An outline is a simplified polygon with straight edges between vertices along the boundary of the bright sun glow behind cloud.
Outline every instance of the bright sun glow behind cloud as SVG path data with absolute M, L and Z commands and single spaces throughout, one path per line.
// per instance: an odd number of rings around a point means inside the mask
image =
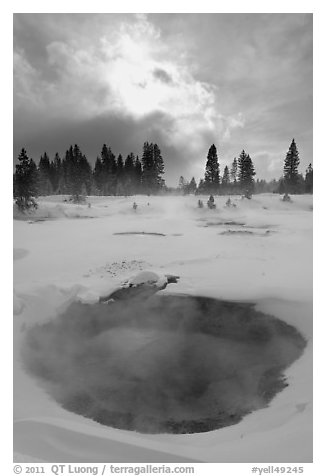
M 105 64 L 101 70 L 105 70 L 103 79 L 107 82 L 110 89 L 110 95 L 107 99 L 110 106 L 121 112 L 130 114 L 137 119 L 155 112 L 159 112 L 173 119 L 173 126 L 168 130 L 167 140 L 177 145 L 185 145 L 189 148 L 200 151 L 202 147 L 201 133 L 205 130 L 224 138 L 230 138 L 230 131 L 234 128 L 243 126 L 243 122 L 239 118 L 223 117 L 217 110 L 217 87 L 212 85 L 196 80 L 189 71 L 189 67 L 170 54 L 161 40 L 159 32 L 147 20 L 143 15 L 134 24 L 122 25 L 113 39 L 105 37 L 101 38 L 101 49 Z
M 165 47 L 160 41 L 159 33 L 144 19 L 131 26 L 121 28 L 120 33 L 112 45 L 106 38 L 102 38 L 102 47 L 108 63 L 106 78 L 115 96 L 120 99 L 122 108 L 126 109 L 135 116 L 141 116 L 155 111 L 159 111 L 174 115 L 189 115 L 196 114 L 202 107 L 214 102 L 214 95 L 208 86 L 194 80 L 188 72 L 186 67 L 164 58 L 166 52 Z M 163 71 L 165 75 L 165 80 L 155 75 L 155 71 Z

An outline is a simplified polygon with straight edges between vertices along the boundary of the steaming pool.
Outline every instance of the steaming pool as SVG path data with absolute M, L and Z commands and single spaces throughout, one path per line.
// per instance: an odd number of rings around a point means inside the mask
M 303 354 L 306 342 L 296 328 L 274 317 L 255 310 L 254 305 L 249 303 L 225 301 L 200 296 L 156 294 L 144 299 L 143 295 L 115 302 L 89 304 L 74 302 L 60 315 L 46 323 L 33 326 L 27 331 L 22 353 L 26 369 L 55 401 L 65 409 L 110 427 L 146 433 L 198 433 L 210 431 L 238 423 L 245 415 L 267 406 L 274 396 L 287 385 L 283 371 Z

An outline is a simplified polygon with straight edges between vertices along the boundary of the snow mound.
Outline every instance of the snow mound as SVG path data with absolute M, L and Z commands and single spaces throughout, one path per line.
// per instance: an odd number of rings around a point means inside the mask
M 165 289 L 169 283 L 177 283 L 179 279 L 179 276 L 169 274 L 161 275 L 151 271 L 141 271 L 129 279 L 121 283 L 119 287 L 109 294 L 100 296 L 99 302 L 109 302 L 119 300 L 126 300 L 135 299 L 139 300 L 146 299 L 153 295 L 159 291 Z
M 146 284 L 147 285 L 153 285 L 157 287 L 161 287 L 167 284 L 167 277 L 165 276 L 159 275 L 154 272 L 150 271 L 141 271 L 129 279 L 126 283 L 127 286 L 137 286 Z

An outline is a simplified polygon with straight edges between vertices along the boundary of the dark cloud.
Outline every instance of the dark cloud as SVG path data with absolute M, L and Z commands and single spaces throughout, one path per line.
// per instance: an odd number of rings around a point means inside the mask
M 15 139 L 14 148 L 14 156 L 17 157 L 23 145 L 27 148 L 28 155 L 38 162 L 41 154 L 46 151 L 52 159 L 57 151 L 62 158 L 71 144 L 77 143 L 88 158 L 93 165 L 97 156 L 100 156 L 103 143 L 109 144 L 116 157 L 120 152 L 125 158 L 128 153 L 133 152 L 141 157 L 143 144 L 145 140 L 159 144 L 165 161 L 166 181 L 174 185 L 175 177 L 179 177 L 183 172 L 186 176 L 190 174 L 189 165 L 186 153 L 172 144 L 167 144 L 163 132 L 171 127 L 174 119 L 161 113 L 156 112 L 141 120 L 136 120 L 130 116 L 106 114 L 93 118 L 77 122 L 71 119 L 61 120 L 52 119 L 42 125 L 27 123 L 27 117 L 20 117 L 16 119 L 15 126 L 19 140 Z

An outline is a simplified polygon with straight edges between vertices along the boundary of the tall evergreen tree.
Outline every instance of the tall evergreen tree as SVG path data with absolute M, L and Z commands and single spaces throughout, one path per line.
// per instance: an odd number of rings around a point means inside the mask
M 68 174 L 67 174 L 69 163 L 69 151 L 66 151 L 65 155 L 62 159 L 61 168 L 61 175 L 59 187 L 61 193 L 64 194 L 68 194 L 70 193 L 68 181 Z M 71 155 L 72 153 L 72 147 L 71 149 Z
M 294 139 L 293 139 L 290 146 L 285 159 L 284 162 L 283 177 L 284 175 L 284 184 L 287 191 L 292 193 L 296 193 L 299 181 L 299 177 L 298 168 L 300 162 L 299 155 L 296 144 Z
M 135 193 L 140 193 L 142 190 L 142 176 L 143 174 L 142 165 L 138 157 L 138 155 L 136 158 L 134 171 L 135 173 Z
M 142 171 L 143 169 L 142 178 L 142 185 L 144 192 L 149 194 L 153 192 L 154 170 L 153 146 L 154 145 L 147 142 L 145 142 L 143 146 L 142 165 Z
M 135 158 L 133 153 L 131 153 L 127 155 L 127 156 L 124 163 L 124 182 L 125 194 L 130 195 L 135 194 L 137 189 L 136 184 L 136 177 L 135 162 Z
M 53 189 L 51 181 L 51 167 L 49 158 L 46 152 L 45 152 L 43 156 L 41 156 L 38 166 L 38 194 L 43 196 L 47 195 L 51 195 L 53 191 Z
M 133 153 L 131 151 L 131 153 L 127 155 L 124 165 L 125 174 L 129 177 L 131 178 L 134 174 L 135 170 L 135 157 Z
M 217 152 L 216 148 L 213 143 L 208 152 L 205 173 L 205 185 L 208 193 L 216 193 L 219 187 L 220 181 L 219 166 Z
M 196 193 L 197 195 L 204 194 L 206 191 L 206 187 L 204 179 L 200 179 L 200 181 L 198 185 Z
M 308 193 L 313 193 L 313 170 L 311 162 L 306 170 L 305 181 L 305 192 Z
M 187 183 L 183 176 L 180 176 L 178 186 L 178 188 L 183 195 L 185 192 L 185 190 Z
M 74 201 L 78 202 L 83 200 L 83 195 L 89 193 L 91 186 L 91 168 L 85 156 L 81 151 L 78 145 L 76 143 L 74 147 L 70 146 L 66 153 L 65 160 L 66 178 L 67 192 L 71 194 Z
M 65 187 L 65 193 L 70 194 L 74 193 L 73 192 L 74 170 L 75 167 L 73 153 L 73 149 L 72 144 L 66 152 L 63 161 L 63 172 Z
M 93 174 L 93 181 L 94 179 L 95 186 L 98 191 L 98 193 L 103 194 L 104 184 L 105 179 L 104 176 L 102 163 L 100 158 L 97 156 L 94 167 Z
M 234 158 L 234 159 L 231 166 L 230 175 L 230 179 L 233 184 L 236 184 L 237 180 L 238 169 L 238 165 L 237 158 Z
M 162 176 L 165 173 L 164 168 L 164 163 L 163 158 L 161 154 L 161 152 L 157 144 L 153 144 L 153 158 L 154 162 L 155 180 L 154 186 L 156 191 L 161 191 L 165 186 L 165 182 Z
M 143 147 L 142 164 L 142 186 L 145 193 L 156 193 L 164 188 L 165 184 L 162 176 L 164 173 L 164 162 L 162 157 L 161 152 L 157 144 L 145 142 Z
M 62 183 L 63 175 L 62 161 L 58 153 L 56 153 L 53 162 L 51 162 L 51 177 L 52 187 L 55 193 L 63 193 L 59 188 L 59 184 Z
M 240 155 L 238 161 L 238 178 L 240 187 L 242 192 L 248 192 L 252 193 L 254 188 L 254 178 L 255 174 L 254 166 L 252 160 L 248 154 L 243 150 Z
M 229 170 L 228 166 L 225 166 L 222 179 L 222 183 L 224 186 L 228 186 L 230 183 L 230 177 Z
M 89 162 L 84 154 L 81 154 L 79 161 L 79 167 L 82 184 L 82 194 L 85 195 L 89 195 L 91 190 L 92 182 L 92 169 Z
M 119 154 L 117 160 L 117 170 L 116 168 L 117 175 L 117 179 L 118 181 L 122 181 L 123 180 L 124 168 L 124 163 L 123 158 L 121 154 Z
M 187 187 L 188 193 L 193 194 L 195 194 L 197 190 L 197 186 L 196 181 L 194 177 L 193 176 L 189 183 Z
M 33 208 L 37 208 L 37 204 L 35 200 L 38 194 L 38 178 L 37 167 L 34 161 L 28 157 L 26 150 L 23 148 L 18 157 L 18 163 L 16 166 L 14 178 L 14 195 L 15 201 L 20 210 L 24 211 Z
M 118 195 L 122 195 L 126 194 L 125 185 L 125 176 L 124 163 L 123 158 L 121 154 L 119 154 L 117 159 L 116 178 L 116 194 Z
M 101 154 L 103 170 L 103 177 L 104 181 L 103 190 L 104 195 L 115 195 L 116 191 L 117 175 L 117 165 L 115 157 L 110 148 L 108 148 L 105 143 L 102 148 Z

